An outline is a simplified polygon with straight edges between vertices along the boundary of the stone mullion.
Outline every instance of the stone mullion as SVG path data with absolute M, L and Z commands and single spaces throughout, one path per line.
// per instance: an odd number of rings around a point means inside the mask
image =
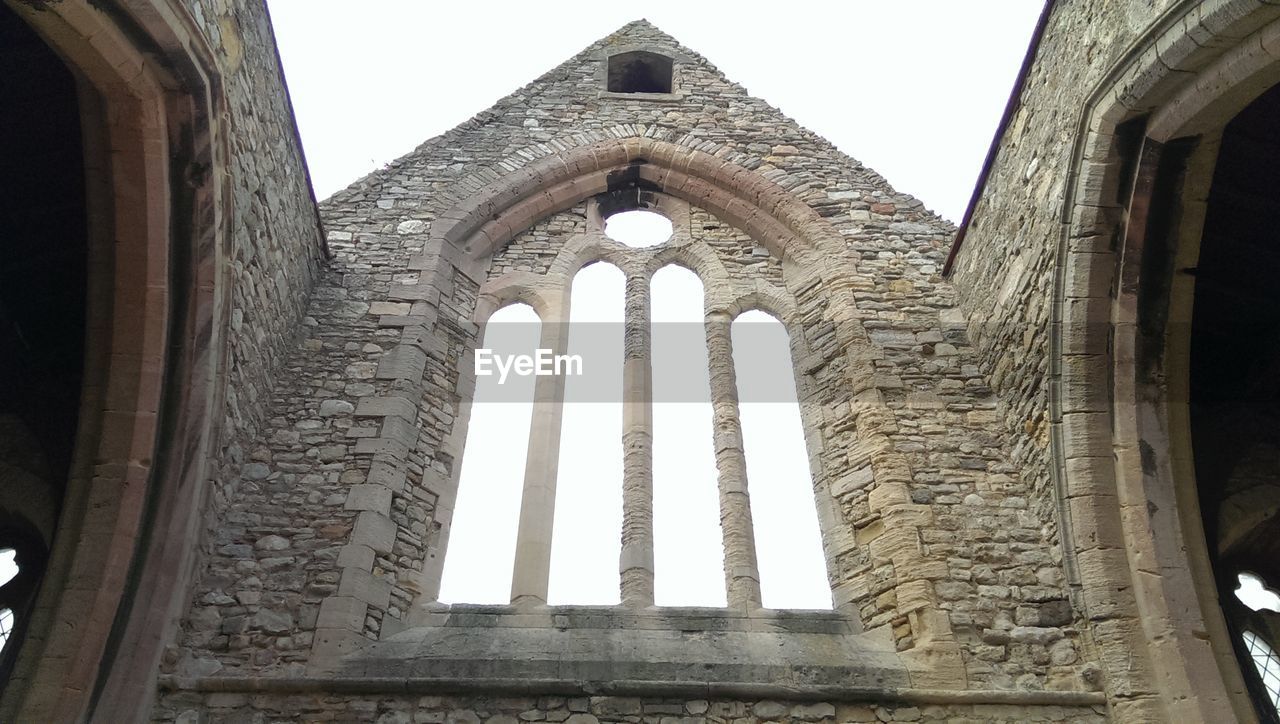
M 624 606 L 646 607 L 654 604 L 653 484 L 651 347 L 649 277 L 644 272 L 628 273 L 626 281 L 625 322 L 624 338 L 623 518 L 620 564 L 621 599 Z
M 517 537 L 510 601 L 514 604 L 546 604 L 548 593 L 559 452 L 565 393 L 565 377 L 561 375 L 547 375 L 536 378 Z M 542 321 L 540 347 L 558 355 L 567 353 L 568 331 L 568 298 L 561 298 L 553 303 Z
M 731 333 L 731 318 L 724 312 L 715 312 L 707 316 L 706 331 L 716 464 L 717 468 L 724 564 L 728 605 L 733 608 L 752 609 L 761 607 L 761 592 L 741 427 Z

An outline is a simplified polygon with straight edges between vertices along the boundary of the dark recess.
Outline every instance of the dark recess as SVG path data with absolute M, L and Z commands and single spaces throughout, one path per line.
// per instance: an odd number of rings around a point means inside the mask
M 1207 541 L 1233 640 L 1262 722 L 1280 722 L 1241 644 L 1241 632 L 1246 628 L 1259 632 L 1275 647 L 1280 627 L 1262 620 L 1232 595 L 1240 570 L 1256 572 L 1273 587 L 1280 583 L 1280 506 L 1275 486 L 1280 484 L 1280 283 L 1280 138 L 1275 131 L 1280 121 L 1280 86 L 1267 91 L 1226 126 L 1210 192 L 1196 278 L 1191 354 L 1190 401 L 1196 476 Z M 1260 522 L 1245 516 L 1271 508 L 1272 516 Z M 1239 500 L 1251 501 L 1242 512 Z
M 84 353 L 87 256 L 87 223 L 82 143 L 76 81 L 62 61 L 14 12 L 0 5 L 0 327 L 0 416 L 8 420 L 7 430 L 23 432 L 0 446 L 0 461 L 36 473 L 46 481 L 55 500 L 61 501 L 70 464 L 77 425 Z M 14 501 L 0 499 L 0 548 L 15 548 L 22 573 L 0 591 L 0 606 L 15 610 L 17 627 L 0 658 L 0 681 L 8 677 L 47 554 L 41 536 L 24 517 L 11 511 Z
M 634 51 L 615 55 L 609 57 L 607 90 L 611 92 L 622 93 L 672 93 L 673 62 L 671 58 L 659 54 L 643 51 Z

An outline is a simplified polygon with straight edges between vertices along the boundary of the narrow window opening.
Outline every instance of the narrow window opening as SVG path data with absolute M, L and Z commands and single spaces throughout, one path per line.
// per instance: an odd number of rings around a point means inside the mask
M 557 479 L 548 602 L 552 604 L 614 605 L 620 602 L 619 562 L 622 520 L 622 390 L 625 277 L 617 267 L 602 262 L 584 268 L 572 280 L 570 308 L 569 354 L 582 356 L 582 375 L 567 376 Z
M 522 497 L 535 377 L 518 372 L 515 365 L 505 363 L 522 355 L 534 355 L 540 340 L 541 320 L 530 306 L 516 303 L 495 312 L 486 325 L 481 347 L 476 350 L 475 386 L 439 596 L 441 603 L 505 604 L 509 602 L 520 506 Z
M 655 572 L 655 603 L 665 606 L 726 606 L 727 598 L 724 581 L 717 472 L 715 464 L 702 283 L 694 272 L 670 265 L 656 272 L 651 283 L 651 313 L 653 418 L 653 500 Z
M 12 548 L 0 550 L 0 588 L 8 584 L 16 578 L 20 570 L 16 560 L 17 551 Z M 13 611 L 5 607 L 0 613 L 0 651 L 3 650 L 14 628 L 15 618 Z
M 749 311 L 737 316 L 732 325 L 733 358 L 739 398 L 739 409 L 763 605 L 767 608 L 809 609 L 832 609 L 832 600 L 795 384 L 788 334 L 781 322 L 762 311 Z
M 632 248 L 646 248 L 659 245 L 670 239 L 673 233 L 673 223 L 660 213 L 644 210 L 632 210 L 617 213 L 610 216 L 605 221 L 604 232 L 607 237 Z
M 7 643 L 13 631 L 15 622 L 15 617 L 13 611 L 9 609 L 4 609 L 0 611 L 0 651 L 2 651 Z
M 1246 649 L 1256 669 L 1273 707 L 1280 711 L 1280 658 L 1268 643 L 1261 637 L 1251 631 L 1245 630 L 1242 635 Z
M 672 92 L 673 64 L 672 58 L 643 50 L 612 55 L 608 61 L 608 91 L 618 93 L 655 93 L 668 94 Z

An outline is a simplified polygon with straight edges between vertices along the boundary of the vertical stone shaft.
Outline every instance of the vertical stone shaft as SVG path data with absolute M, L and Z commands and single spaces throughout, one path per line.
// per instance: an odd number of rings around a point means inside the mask
M 564 375 L 544 375 L 536 379 L 516 546 L 511 592 L 512 604 L 546 604 L 548 592 L 559 451 L 564 403 L 565 379 Z M 552 350 L 552 354 L 567 354 L 568 312 L 567 301 L 562 299 L 559 304 L 553 304 L 542 322 L 540 348 Z
M 746 461 L 743 447 L 731 334 L 731 317 L 723 311 L 707 315 L 706 334 L 709 367 L 715 456 L 718 473 L 721 530 L 723 539 L 724 565 L 728 605 L 733 608 L 746 609 L 758 608 L 761 604 L 760 583 L 747 481 Z
M 654 604 L 652 401 L 649 277 L 644 273 L 632 272 L 627 275 L 625 308 L 623 402 L 623 519 L 620 562 L 622 604 L 631 607 L 646 607 Z

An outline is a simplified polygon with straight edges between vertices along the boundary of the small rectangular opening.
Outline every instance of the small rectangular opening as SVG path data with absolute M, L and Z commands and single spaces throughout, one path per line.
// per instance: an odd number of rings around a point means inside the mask
M 655 53 L 643 51 L 633 51 L 610 56 L 608 63 L 607 91 L 619 93 L 654 93 L 667 94 L 672 93 L 673 62 L 671 58 Z

